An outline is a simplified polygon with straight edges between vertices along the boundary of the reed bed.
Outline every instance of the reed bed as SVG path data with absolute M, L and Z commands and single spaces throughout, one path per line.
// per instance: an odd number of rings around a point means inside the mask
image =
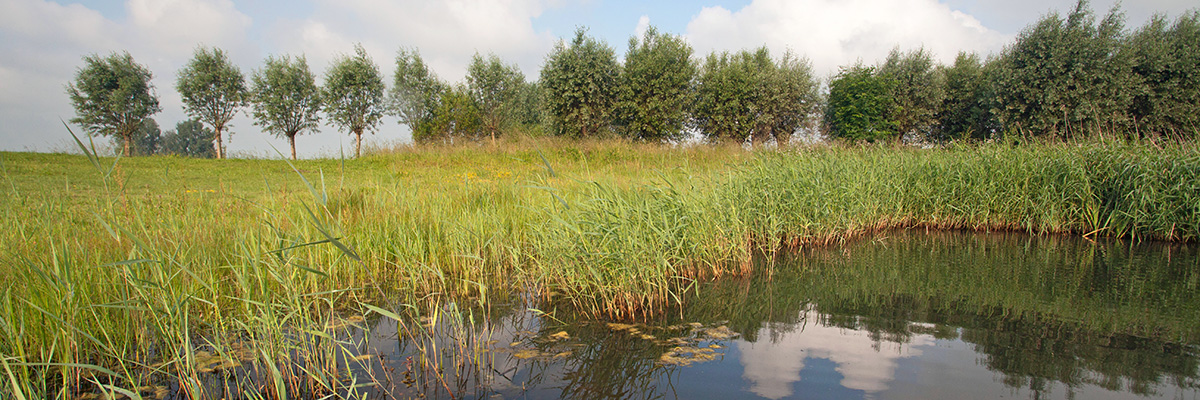
M 669 147 L 615 141 L 586 143 L 530 140 L 503 144 L 383 149 L 357 160 L 199 160 L 159 157 L 113 160 L 91 156 L 4 153 L 0 201 L 0 343 L 0 392 L 19 398 L 72 397 L 97 391 L 149 397 L 165 386 L 197 398 L 352 395 L 365 378 L 348 375 L 349 344 L 326 328 L 349 318 L 380 314 L 399 320 L 420 317 L 412 305 L 440 295 L 483 305 L 496 293 L 529 292 L 588 314 L 630 319 L 660 313 L 677 305 L 697 281 L 752 272 L 754 255 L 845 239 L 875 230 L 916 226 L 962 229 L 994 229 L 1192 241 L 1200 234 L 1200 156 L 1193 144 L 1154 147 L 1144 144 L 1110 143 L 1007 145 L 992 144 L 930 149 L 825 145 L 764 150 L 714 146 Z M 213 354 L 228 362 L 237 393 L 211 383 Z

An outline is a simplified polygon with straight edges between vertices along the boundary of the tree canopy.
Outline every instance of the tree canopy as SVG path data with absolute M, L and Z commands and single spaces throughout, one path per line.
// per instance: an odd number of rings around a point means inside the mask
M 505 65 L 498 56 L 491 54 L 485 59 L 476 52 L 468 66 L 467 85 L 471 98 L 474 102 L 479 112 L 480 121 L 485 129 L 491 136 L 493 143 L 498 132 L 513 120 L 518 106 L 517 101 L 524 84 L 525 77 L 515 65 Z
M 614 49 L 604 43 L 586 35 L 586 30 L 579 28 L 569 46 L 561 40 L 551 52 L 541 72 L 541 84 L 545 94 L 544 106 L 551 120 L 554 132 L 560 135 L 575 137 L 594 137 L 607 133 L 612 125 L 617 97 L 617 86 L 620 67 L 616 59 Z
M 428 68 L 417 50 L 400 49 L 396 57 L 396 68 L 394 76 L 394 83 L 389 93 L 390 110 L 399 118 L 399 122 L 409 127 L 414 140 L 420 142 L 421 138 L 431 134 L 433 117 L 445 87 Z
M 1087 2 L 1081 0 L 1065 19 L 1056 13 L 1049 14 L 1019 34 L 1014 44 L 1006 48 L 997 59 L 996 83 L 999 105 L 999 118 L 1005 129 L 1022 135 L 1051 136 L 1065 139 L 1113 129 L 1122 126 L 1136 84 L 1132 80 L 1129 53 L 1121 50 L 1123 15 L 1114 9 L 1097 24 Z
M 993 93 L 987 80 L 985 68 L 977 54 L 960 52 L 952 66 L 941 70 L 944 87 L 944 97 L 936 115 L 937 126 L 930 134 L 930 140 L 937 142 L 944 142 L 952 140 L 974 139 L 979 140 L 988 138 L 997 129 L 991 109 L 994 105 Z
M 876 72 L 890 82 L 891 107 L 887 110 L 887 117 L 895 127 L 897 140 L 903 140 L 905 135 L 912 135 L 917 139 L 929 137 L 937 125 L 937 113 L 941 107 L 945 95 L 942 75 L 938 73 L 932 54 L 922 48 L 907 52 L 901 52 L 898 48 L 891 51 L 882 65 Z
M 170 154 L 189 157 L 204 158 L 213 158 L 217 155 L 211 141 L 213 130 L 195 119 L 190 119 L 177 123 L 174 129 L 169 130 L 163 134 L 159 150 L 159 154 Z
M 153 75 L 148 69 L 137 63 L 127 51 L 119 54 L 115 53 L 103 58 L 95 54 L 84 57 L 85 66 L 78 69 L 74 82 L 67 85 L 67 92 L 76 111 L 76 117 L 70 120 L 93 134 L 120 137 L 123 143 L 124 156 L 131 156 L 133 135 L 142 125 L 144 120 L 161 110 L 151 82 Z
M 1156 16 L 1130 37 L 1126 46 L 1132 59 L 1132 71 L 1140 85 L 1134 93 L 1130 103 L 1131 129 L 1138 135 L 1162 134 L 1180 138 L 1200 138 L 1200 78 L 1200 10 L 1183 14 L 1170 27 L 1162 16 Z
M 621 71 L 618 110 L 618 122 L 622 127 L 622 133 L 628 137 L 645 140 L 672 140 L 682 138 L 684 125 L 687 120 L 693 82 L 697 72 L 696 64 L 691 58 L 693 50 L 682 37 L 660 33 L 653 27 L 649 27 L 641 38 L 631 37 L 624 67 Z
M 851 67 L 841 69 L 831 82 L 825 118 L 828 133 L 831 137 L 855 140 L 884 140 L 897 134 L 898 130 L 894 122 L 887 117 L 892 107 L 892 82 L 889 78 L 877 74 L 875 68 L 858 64 Z
M 176 87 L 182 98 L 185 111 L 190 116 L 212 127 L 214 132 L 212 140 L 215 151 L 216 158 L 224 158 L 224 147 L 222 135 L 228 123 L 250 100 L 244 77 L 239 68 L 231 63 L 223 50 L 200 47 L 186 66 L 179 71 Z
M 292 159 L 296 159 L 295 146 L 295 136 L 306 131 L 315 131 L 318 127 L 321 102 L 319 89 L 315 83 L 315 78 L 303 56 L 295 58 L 286 55 L 281 57 L 268 56 L 263 68 L 255 72 L 252 78 L 252 94 L 255 123 L 266 131 L 280 137 L 286 137 L 290 143 Z
M 576 138 L 603 137 L 614 133 L 635 140 L 676 141 L 697 133 L 710 142 L 787 142 L 797 131 L 847 140 L 888 140 L 938 144 L 968 140 L 992 140 L 1015 134 L 1061 140 L 1100 136 L 1193 140 L 1200 137 L 1200 11 L 1188 11 L 1173 21 L 1158 15 L 1139 29 L 1126 32 L 1124 15 L 1115 7 L 1099 18 L 1084 0 L 1078 0 L 1068 12 L 1047 14 L 1021 31 L 1010 45 L 994 55 L 961 53 L 947 66 L 925 48 L 895 49 L 877 63 L 843 66 L 829 81 L 825 93 L 808 60 L 789 52 L 774 57 L 766 47 L 696 56 L 686 40 L 650 27 L 638 37 L 631 37 L 622 63 L 611 46 L 579 29 L 553 47 L 535 81 L 527 81 L 521 70 L 492 53 L 474 54 L 461 81 L 442 81 L 414 48 L 396 53 L 393 86 L 387 90 L 380 70 L 358 44 L 353 55 L 342 56 L 326 71 L 323 88 L 317 89 L 304 57 L 268 57 L 264 66 L 254 72 L 252 90 L 247 91 L 245 80 L 221 49 L 198 47 L 189 63 L 180 70 L 176 84 L 188 115 L 210 126 L 216 157 L 224 157 L 223 135 L 237 111 L 251 102 L 256 126 L 288 140 L 295 158 L 295 135 L 318 129 L 320 109 L 326 112 L 329 123 L 355 136 L 355 155 L 361 154 L 362 133 L 375 131 L 386 115 L 395 115 L 419 143 L 491 138 L 517 131 L 532 135 L 552 134 Z M 148 70 L 125 53 L 106 57 L 88 56 L 67 89 L 77 114 L 73 119 L 90 133 L 115 137 L 127 154 L 142 153 L 143 121 L 160 110 Z
M 748 138 L 757 142 L 773 139 L 784 140 L 811 121 L 819 103 L 818 86 L 808 62 L 787 53 L 777 63 L 771 58 L 768 48 L 762 47 L 753 51 L 741 51 L 735 54 L 725 52 L 708 56 L 699 75 L 693 112 L 693 124 L 699 132 L 710 140 L 744 141 Z
M 386 110 L 384 99 L 384 83 L 382 74 L 361 45 L 355 45 L 355 56 L 343 56 L 326 72 L 325 84 L 321 91 L 322 102 L 326 113 L 333 124 L 348 131 L 355 136 L 355 157 L 361 156 L 362 133 L 372 132 L 380 122 Z

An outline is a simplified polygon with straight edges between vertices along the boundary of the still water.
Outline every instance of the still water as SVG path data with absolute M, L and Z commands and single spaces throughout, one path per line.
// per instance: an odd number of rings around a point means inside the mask
M 401 327 L 386 317 L 366 321 L 368 329 L 356 333 L 357 350 L 372 360 L 356 372 L 380 383 L 369 390 L 375 397 L 478 398 L 743 398 L 790 399 L 1071 398 L 1075 399 L 1136 398 L 1199 399 L 1200 393 L 1200 256 L 1195 245 L 1088 241 L 1080 238 L 999 233 L 897 231 L 833 246 L 802 250 L 764 264 L 762 275 L 701 284 L 683 308 L 653 321 L 631 324 L 573 318 L 569 312 L 527 299 L 486 308 L 444 303 L 422 321 L 426 328 Z

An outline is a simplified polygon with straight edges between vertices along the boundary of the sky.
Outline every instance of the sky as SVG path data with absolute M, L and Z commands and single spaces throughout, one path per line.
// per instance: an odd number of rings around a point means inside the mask
M 570 39 L 579 27 L 613 47 L 621 58 L 630 38 L 652 25 L 662 32 L 684 36 L 699 58 L 715 51 L 732 51 L 767 46 L 777 57 L 788 51 L 808 58 L 819 76 L 829 77 L 842 65 L 879 62 L 892 48 L 913 49 L 923 46 L 946 64 L 961 50 L 989 54 L 1002 50 L 1022 29 L 1050 12 L 1068 13 L 1076 0 L 783 0 L 663 1 L 553 0 L 84 0 L 0 0 L 0 151 L 71 151 L 74 145 L 62 122 L 76 116 L 64 87 L 73 80 L 84 56 L 126 51 L 154 73 L 153 83 L 163 111 L 153 117 L 165 131 L 186 118 L 175 86 L 176 72 L 187 63 L 198 46 L 221 47 L 248 77 L 268 55 L 304 55 L 320 83 L 332 60 L 353 52 L 353 45 L 361 42 L 390 83 L 396 52 L 402 48 L 416 48 L 441 80 L 463 83 L 466 66 L 474 53 L 492 53 L 518 66 L 530 81 L 536 79 L 547 54 L 559 40 Z M 286 140 L 263 133 L 245 113 L 232 120 L 234 135 L 226 140 L 232 156 L 278 157 L 272 147 L 286 151 Z M 318 132 L 297 137 L 297 150 L 301 157 L 335 156 L 353 148 L 352 136 L 326 124 Z M 1197 6 L 1194 0 L 1138 0 L 1121 4 L 1128 29 L 1136 29 L 1157 12 L 1172 19 Z M 385 146 L 411 141 L 408 130 L 391 117 L 373 134 L 364 136 L 366 143 Z M 1114 6 L 1115 0 L 1094 0 L 1090 6 L 1101 16 Z

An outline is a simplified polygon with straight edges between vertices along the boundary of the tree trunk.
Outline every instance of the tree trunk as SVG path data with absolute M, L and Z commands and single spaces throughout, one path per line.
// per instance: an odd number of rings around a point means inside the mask
M 224 159 L 222 137 L 222 127 L 219 126 L 214 129 L 215 133 L 215 137 L 214 142 L 216 158 L 219 159 Z
M 294 133 L 288 135 L 289 144 L 291 149 L 291 156 L 293 160 L 296 160 L 296 154 L 294 136 L 295 138 L 295 134 Z
M 356 138 L 356 149 L 355 158 L 359 158 L 361 154 L 361 146 L 362 134 L 362 130 L 354 130 L 353 133 L 355 134 Z
M 125 158 L 131 156 L 131 146 L 132 132 L 127 132 L 122 134 L 123 140 L 123 152 Z

